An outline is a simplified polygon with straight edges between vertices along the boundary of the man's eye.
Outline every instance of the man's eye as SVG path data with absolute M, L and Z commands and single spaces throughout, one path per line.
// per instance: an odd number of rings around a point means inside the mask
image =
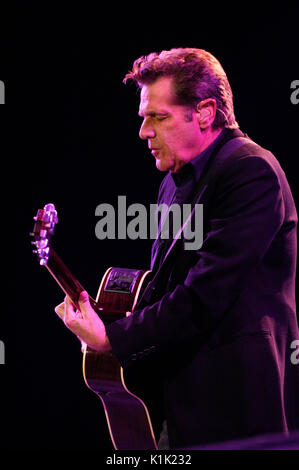
M 158 121 L 162 121 L 166 119 L 168 116 L 166 115 L 162 115 L 164 116 L 156 116 L 156 118 Z

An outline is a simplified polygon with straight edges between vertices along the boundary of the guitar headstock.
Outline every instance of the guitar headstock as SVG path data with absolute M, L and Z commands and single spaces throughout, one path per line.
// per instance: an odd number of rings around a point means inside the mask
M 30 235 L 35 239 L 31 243 L 37 248 L 33 252 L 37 254 L 40 265 L 46 265 L 49 259 L 50 245 L 51 237 L 53 236 L 56 223 L 58 222 L 57 212 L 53 204 L 50 203 L 45 205 L 43 209 L 39 209 L 35 217 L 34 218 L 35 222 L 34 226 L 33 231 Z

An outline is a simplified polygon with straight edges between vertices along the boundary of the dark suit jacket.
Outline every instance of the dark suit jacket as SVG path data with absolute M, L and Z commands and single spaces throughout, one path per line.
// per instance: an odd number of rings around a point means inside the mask
M 299 365 L 291 362 L 291 342 L 299 338 L 295 299 L 296 244 L 297 213 L 285 174 L 274 155 L 250 141 L 219 163 L 214 154 L 205 169 L 198 186 L 199 203 L 203 204 L 204 218 L 204 244 L 198 251 L 185 251 L 183 240 L 179 241 L 157 273 L 133 315 L 107 326 L 107 333 L 114 352 L 125 370 L 136 364 L 157 360 L 157 373 L 163 377 L 164 404 L 171 447 L 180 447 L 241 438 L 261 434 L 299 429 Z M 167 174 L 160 187 L 160 199 L 163 200 L 163 192 L 170 182 Z

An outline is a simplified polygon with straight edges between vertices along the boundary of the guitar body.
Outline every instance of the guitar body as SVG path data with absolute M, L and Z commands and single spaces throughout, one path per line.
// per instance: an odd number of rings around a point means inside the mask
M 157 447 L 151 422 L 148 411 L 142 400 L 128 390 L 124 380 L 123 370 L 112 352 L 100 353 L 86 346 L 83 355 L 83 374 L 85 382 L 89 388 L 99 396 L 104 407 L 111 439 L 115 450 L 153 450 Z M 108 268 L 101 282 L 96 300 L 89 296 L 90 305 L 100 317 L 105 325 L 134 313 L 135 306 L 149 279 L 151 271 L 138 270 L 121 268 Z M 69 296 L 73 304 L 77 309 L 80 294 L 84 289 L 71 272 L 52 248 L 51 241 L 58 218 L 56 210 L 53 204 L 46 204 L 43 209 L 39 209 L 34 219 L 35 223 L 31 235 L 34 239 L 31 243 L 36 247 L 34 251 L 37 255 L 40 265 L 45 266 L 65 294 Z
M 129 391 L 125 383 L 123 370 L 112 352 L 104 353 L 99 353 L 86 346 L 83 356 L 83 374 L 86 385 L 100 397 L 104 408 L 110 435 L 114 448 L 120 450 L 153 450 L 157 448 L 153 430 L 148 411 L 142 400 Z M 109 313 L 114 319 L 118 316 L 123 317 L 134 311 L 134 307 L 150 276 L 150 271 L 146 271 L 118 268 L 109 268 L 103 277 L 96 300 L 97 304 L 102 308 L 106 323 L 109 322 Z

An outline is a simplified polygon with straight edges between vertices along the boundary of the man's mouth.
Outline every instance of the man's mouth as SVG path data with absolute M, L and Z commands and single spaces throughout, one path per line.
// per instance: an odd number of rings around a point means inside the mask
M 153 148 L 152 147 L 151 152 L 154 157 L 158 157 L 157 156 L 160 150 L 157 148 L 158 149 L 154 148 Z

